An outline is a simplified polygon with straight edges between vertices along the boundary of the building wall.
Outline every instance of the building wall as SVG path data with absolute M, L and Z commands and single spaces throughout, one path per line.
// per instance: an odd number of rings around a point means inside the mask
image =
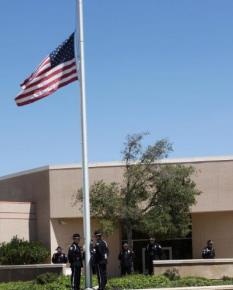
M 80 244 L 85 250 L 85 242 L 83 236 L 84 236 L 83 231 L 83 224 L 81 218 L 72 219 L 51 219 L 51 249 L 55 251 L 55 250 L 58 245 L 62 247 L 65 253 L 68 253 L 68 249 L 72 242 L 72 237 L 73 233 L 79 233 L 81 236 Z M 119 269 L 118 256 L 120 249 L 120 242 L 121 236 L 119 230 L 116 230 L 113 235 L 107 237 L 103 237 L 108 244 L 110 253 L 108 261 L 108 272 L 110 276 L 119 274 Z M 92 219 L 91 224 L 92 233 L 99 228 L 97 221 Z M 93 240 L 95 240 L 94 238 L 93 236 Z
M 78 205 L 75 204 L 75 197 L 79 188 L 82 183 L 81 169 L 77 168 L 76 169 L 72 169 L 50 170 L 49 174 L 50 178 L 50 203 L 51 207 L 50 210 L 50 214 L 51 218 L 74 218 L 81 217 L 82 213 L 80 209 L 80 204 Z
M 233 158 L 232 159 L 222 160 L 213 160 L 189 161 L 176 160 L 176 162 L 172 162 L 172 160 L 167 160 L 167 164 L 182 164 L 187 166 L 192 165 L 196 170 L 196 171 L 192 178 L 196 183 L 198 189 L 202 191 L 199 197 L 198 195 L 196 205 L 191 208 L 192 213 L 203 212 L 230 211 L 233 210 Z M 51 195 L 50 199 L 51 205 L 51 218 L 62 217 L 72 217 L 83 216 L 79 205 L 74 205 L 75 196 L 82 183 L 82 177 L 81 168 L 64 168 L 50 169 L 50 191 Z M 102 179 L 106 182 L 117 182 L 122 183 L 123 179 L 124 165 L 116 165 L 90 166 L 89 170 L 90 184 L 93 184 L 93 182 Z
M 196 183 L 198 188 L 202 191 L 201 195 L 197 197 L 197 204 L 192 207 L 192 212 L 196 213 L 199 212 L 204 212 L 227 211 L 232 211 L 233 209 L 233 160 L 228 161 L 202 162 L 198 162 L 191 164 L 196 168 L 196 172 L 193 178 Z
M 82 184 L 82 173 L 81 168 L 77 168 L 65 169 L 62 168 L 58 169 L 50 169 L 50 194 L 51 214 L 51 218 L 56 218 L 67 217 L 67 218 L 82 217 L 81 202 L 75 203 L 75 198 L 79 189 L 81 188 Z M 90 186 L 95 181 L 103 179 L 106 182 L 122 182 L 123 168 L 122 166 L 104 166 L 102 167 L 90 167 L 89 172 L 90 182 Z
M 83 227 L 82 220 L 83 212 L 79 200 L 76 204 L 76 195 L 82 184 L 82 173 L 81 168 L 68 168 L 70 169 L 59 168 L 59 169 L 50 169 L 50 183 L 51 225 L 51 248 L 52 250 L 56 248 L 59 243 L 65 249 L 67 249 L 71 241 L 72 234 L 77 231 L 83 236 Z M 111 166 L 105 166 L 101 167 L 89 167 L 90 186 L 95 181 L 103 179 L 106 182 L 122 182 L 123 167 L 119 166 L 115 167 Z M 110 251 L 108 270 L 110 275 L 114 275 L 119 274 L 119 269 L 118 256 L 121 244 L 121 238 L 120 231 L 116 230 L 112 236 L 105 238 L 109 245 Z M 93 233 L 98 227 L 97 222 L 92 220 L 91 228 Z M 81 244 L 85 243 L 81 240 Z
M 14 235 L 21 239 L 28 240 L 35 240 L 36 234 L 36 219 L 35 204 L 28 202 L 0 202 L 0 242 L 9 242 Z
M 82 173 L 80 167 L 70 166 L 64 167 L 54 167 L 35 170 L 32 172 L 25 172 L 8 177 L 0 178 L 0 201 L 19 201 L 23 202 L 27 201 L 35 203 L 37 216 L 36 223 L 36 237 L 48 246 L 54 251 L 58 243 L 66 249 L 74 231 L 78 231 L 82 232 L 82 224 L 81 220 L 82 214 L 81 203 L 75 204 L 75 196 L 82 183 Z M 233 238 L 229 229 L 231 228 L 233 207 L 233 156 L 232 158 L 197 160 L 166 160 L 162 163 L 191 165 L 195 167 L 196 171 L 193 178 L 202 193 L 197 198 L 197 204 L 192 207 L 193 231 L 193 254 L 195 258 L 200 257 L 200 250 L 205 244 L 207 239 L 212 239 L 216 242 L 217 256 L 226 257 L 232 257 L 233 250 L 231 246 L 227 247 L 223 246 L 225 240 L 230 243 Z M 96 166 L 90 166 L 89 171 L 91 185 L 95 181 L 103 179 L 106 182 L 123 182 L 124 165 L 105 164 Z M 114 270 L 117 270 L 118 266 L 117 260 L 115 256 L 120 246 L 119 233 L 117 231 L 112 242 L 115 248 L 111 249 L 111 255 L 115 260 Z
M 193 258 L 201 258 L 201 250 L 206 244 L 207 240 L 212 239 L 215 245 L 217 258 L 229 258 L 233 257 L 233 233 L 231 230 L 233 223 L 233 160 L 225 160 L 227 161 L 197 162 L 191 164 L 196 168 L 196 173 L 193 178 L 201 192 L 200 196 L 198 196 L 196 205 L 192 207 L 192 234 L 193 254 Z
M 201 258 L 201 252 L 202 248 L 206 245 L 206 241 L 210 239 L 214 241 L 214 246 L 216 250 L 216 258 L 233 258 L 233 233 L 232 229 L 233 223 L 233 211 L 229 212 L 216 212 L 200 213 L 196 213 L 192 214 L 192 229 L 193 251 L 193 258 Z
M 50 214 L 49 193 L 49 177 L 48 170 L 41 170 L 37 172 L 27 173 L 27 172 L 14 176 L 5 177 L 0 179 L 0 201 L 23 202 L 33 202 L 36 208 L 36 225 L 35 230 L 36 234 L 35 238 L 41 242 L 48 247 L 50 247 L 50 231 L 49 218 Z

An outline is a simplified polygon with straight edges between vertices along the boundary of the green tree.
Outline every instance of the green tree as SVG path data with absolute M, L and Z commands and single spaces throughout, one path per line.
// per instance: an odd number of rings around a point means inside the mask
M 160 140 L 148 146 L 144 149 L 142 145 L 142 141 L 146 133 L 138 134 L 128 135 L 122 152 L 123 160 L 125 164 L 123 176 L 123 183 L 119 184 L 114 182 L 108 184 L 101 180 L 96 182 L 91 186 L 90 193 L 91 212 L 93 216 L 98 217 L 99 221 L 104 232 L 109 234 L 119 225 L 124 228 L 129 244 L 132 244 L 132 234 L 134 230 L 149 234 L 161 238 L 169 238 L 181 236 L 185 236 L 190 230 L 191 219 L 190 216 L 190 208 L 195 202 L 195 197 L 200 193 L 191 177 L 195 171 L 193 167 L 180 165 L 171 165 L 160 163 L 161 159 L 165 159 L 172 150 L 172 145 L 165 139 Z M 81 190 L 79 193 L 79 200 L 81 197 Z

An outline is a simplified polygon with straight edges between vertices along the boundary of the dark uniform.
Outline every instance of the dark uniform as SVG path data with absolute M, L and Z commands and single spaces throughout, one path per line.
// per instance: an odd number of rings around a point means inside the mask
M 98 277 L 99 290 L 104 290 L 107 283 L 107 261 L 109 252 L 108 247 L 106 241 L 102 240 L 101 236 L 103 235 L 98 231 L 96 231 L 95 234 L 96 238 L 96 242 L 94 248 L 94 262 L 96 267 L 97 279 Z
M 215 258 L 215 249 L 213 247 L 213 243 L 210 239 L 208 242 L 207 240 L 207 245 L 202 251 L 202 258 L 207 259 L 211 259 Z
M 65 254 L 61 252 L 63 251 L 62 250 L 61 247 L 59 247 L 55 250 L 57 250 L 57 252 L 53 254 L 52 259 L 52 263 L 57 264 L 66 264 L 68 260 Z
M 119 254 L 118 258 L 120 261 L 121 270 L 121 274 L 122 276 L 127 274 L 131 274 L 132 272 L 133 263 L 134 253 L 132 250 L 128 249 L 128 244 L 126 248 L 125 244 L 124 243 L 123 248 Z
M 147 264 L 148 270 L 148 274 L 151 275 L 153 274 L 153 260 L 157 260 L 161 259 L 162 252 L 162 248 L 160 244 L 157 243 L 154 239 L 150 239 L 150 243 L 146 246 Z
M 93 240 L 91 240 L 90 248 L 90 252 L 91 256 L 90 261 L 92 272 L 92 274 L 96 274 L 96 270 L 95 259 L 96 254 L 95 256 L 96 250 L 94 246 Z
M 80 288 L 81 269 L 83 266 L 82 260 L 83 260 L 82 256 L 82 252 L 80 246 L 77 244 L 79 243 L 74 240 L 76 239 L 80 240 L 80 235 L 78 234 L 74 234 L 73 237 L 74 241 L 73 243 L 70 247 L 68 253 L 68 260 L 70 264 L 72 273 L 71 276 L 71 289 L 74 290 L 79 290 Z

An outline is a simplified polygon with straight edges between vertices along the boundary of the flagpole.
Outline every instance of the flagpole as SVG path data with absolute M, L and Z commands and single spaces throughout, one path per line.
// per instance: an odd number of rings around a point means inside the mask
M 91 260 L 90 251 L 91 236 L 90 215 L 89 188 L 88 164 L 87 135 L 87 127 L 86 104 L 86 98 L 85 75 L 84 52 L 84 40 L 83 17 L 83 0 L 76 0 L 76 8 L 77 12 L 76 23 L 76 45 L 76 62 L 78 66 L 78 56 L 80 52 L 80 61 L 78 69 L 79 73 L 80 90 L 81 100 L 81 116 L 82 154 L 82 164 L 83 186 L 83 228 L 84 232 L 85 254 L 85 289 L 91 289 L 92 285 L 90 258 Z M 77 41 L 79 36 L 79 42 Z M 77 52 L 79 47 L 79 53 Z M 77 34 L 79 30 L 79 35 Z

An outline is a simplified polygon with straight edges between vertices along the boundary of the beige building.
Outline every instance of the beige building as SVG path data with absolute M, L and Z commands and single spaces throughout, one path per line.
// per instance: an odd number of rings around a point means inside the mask
M 81 167 L 76 165 L 66 166 L 48 166 L 0 177 L 0 242 L 9 241 L 14 235 L 29 240 L 41 240 L 53 253 L 58 244 L 66 250 L 71 242 L 72 233 L 79 232 L 83 237 L 82 216 L 81 204 L 75 204 L 75 197 L 77 190 L 81 187 L 82 177 Z M 208 239 L 214 239 L 217 258 L 233 257 L 233 161 L 233 156 L 228 157 L 199 158 L 181 159 L 168 159 L 160 162 L 164 163 L 193 165 L 197 171 L 193 178 L 202 193 L 197 199 L 197 203 L 192 209 L 192 258 L 200 258 L 200 251 Z M 102 179 L 107 182 L 122 182 L 124 167 L 123 163 L 100 163 L 89 166 L 90 183 Z M 120 229 L 107 239 L 110 247 L 110 255 L 109 268 L 110 274 L 116 274 L 119 270 L 117 259 L 122 239 Z M 92 231 L 98 228 L 97 220 L 92 220 Z M 173 246 L 168 247 L 171 259 L 172 257 Z

